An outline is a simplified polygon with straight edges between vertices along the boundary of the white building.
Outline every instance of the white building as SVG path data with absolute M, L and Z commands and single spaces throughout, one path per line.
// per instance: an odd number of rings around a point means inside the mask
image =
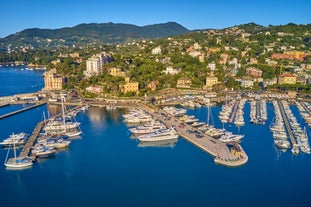
M 99 86 L 90 86 L 86 88 L 86 92 L 87 91 L 91 93 L 96 93 L 97 94 L 102 92 L 103 90 L 103 88 Z
M 93 76 L 93 75 L 97 75 L 102 69 L 102 65 L 100 59 L 101 58 L 93 57 L 92 58 L 88 58 L 88 60 L 86 60 L 86 71 L 84 71 L 84 74 L 87 78 Z
M 166 68 L 167 69 L 162 72 L 165 73 L 166 75 L 170 74 L 168 75 L 175 75 L 179 73 L 180 71 L 181 73 L 181 69 L 175 69 L 171 66 L 169 66 Z
M 252 88 L 254 86 L 254 82 L 253 79 L 245 78 L 241 80 L 241 87 L 248 88 Z
M 152 50 L 152 54 L 154 55 L 161 54 L 161 47 L 159 46 L 153 49 Z
M 193 57 L 196 57 L 202 54 L 201 53 L 200 51 L 192 51 L 188 53 L 190 54 L 189 55 Z
M 215 71 L 216 67 L 216 65 L 213 61 L 212 63 L 209 63 L 207 67 L 210 68 L 211 71 Z

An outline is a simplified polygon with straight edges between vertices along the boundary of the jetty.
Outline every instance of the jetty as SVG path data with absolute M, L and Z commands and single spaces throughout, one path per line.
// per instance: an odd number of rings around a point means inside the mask
M 18 157 L 18 159 L 22 159 L 29 156 L 31 150 L 40 134 L 41 131 L 43 127 L 47 122 L 49 120 L 45 120 L 40 122 L 39 122 L 36 126 L 31 135 L 28 139 L 26 143 L 20 153 Z M 81 107 L 79 106 L 77 106 L 67 111 L 68 114 L 70 112 L 76 110 Z M 56 115 L 50 118 L 52 118 L 53 119 L 63 115 L 60 113 Z M 34 159 L 35 161 L 35 157 L 31 157 L 33 161 Z M 15 158 L 10 158 L 13 159 Z
M 240 101 L 238 99 L 235 103 L 231 116 L 229 120 L 229 123 L 232 123 L 235 118 L 238 107 Z
M 187 124 L 183 125 L 182 122 L 175 117 L 166 113 L 164 110 L 160 109 L 156 111 L 151 109 L 147 107 L 143 107 L 148 113 L 152 114 L 154 119 L 161 120 L 166 126 L 168 128 L 174 127 L 179 135 L 186 140 L 199 148 L 213 156 L 215 163 L 221 164 L 226 166 L 235 167 L 243 165 L 248 162 L 248 157 L 242 147 L 237 143 L 230 145 L 230 146 L 206 134 L 203 135 L 203 137 L 199 138 L 193 133 L 188 133 L 197 129 Z M 166 114 L 169 118 L 168 119 L 164 119 L 162 114 Z
M 18 110 L 5 114 L 0 116 L 0 119 L 3 119 L 16 114 L 32 109 L 43 105 L 47 103 L 42 102 L 44 103 L 38 103 L 28 107 Z

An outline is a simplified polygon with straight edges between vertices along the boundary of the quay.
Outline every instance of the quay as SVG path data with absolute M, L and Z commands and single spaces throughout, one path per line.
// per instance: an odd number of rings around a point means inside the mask
M 0 116 L 0 119 L 3 119 L 10 116 L 26 111 L 40 106 L 45 104 L 47 103 L 42 102 L 44 103 L 38 103 L 29 107 L 24 108 L 19 110 L 8 113 Z
M 236 143 L 230 146 L 230 147 L 226 144 L 212 137 L 205 134 L 202 138 L 198 138 L 194 133 L 189 133 L 190 129 L 192 131 L 197 130 L 191 126 L 186 124 L 182 126 L 182 122 L 175 117 L 168 114 L 163 110 L 159 109 L 158 111 L 155 111 L 146 106 L 142 108 L 144 108 L 148 113 L 152 114 L 154 119 L 161 120 L 166 126 L 168 128 L 174 127 L 179 135 L 189 142 L 206 152 L 214 157 L 215 163 L 220 164 L 231 167 L 237 167 L 245 164 L 248 160 L 248 156 L 240 145 Z M 163 113 L 170 117 L 169 119 L 163 119 Z

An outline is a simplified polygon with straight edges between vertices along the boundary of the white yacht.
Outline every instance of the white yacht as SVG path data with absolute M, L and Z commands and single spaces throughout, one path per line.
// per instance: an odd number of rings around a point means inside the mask
M 8 168 L 17 169 L 27 168 L 32 166 L 33 164 L 32 160 L 28 158 L 18 159 L 17 160 L 16 152 L 15 143 L 13 146 L 14 154 L 14 158 L 12 158 L 8 159 L 9 152 L 10 150 L 10 146 L 9 148 L 6 157 L 4 165 Z
M 231 133 L 226 132 L 226 133 L 219 138 L 219 140 L 225 143 L 232 142 L 237 142 L 245 136 L 243 135 L 235 135 Z
M 31 152 L 33 156 L 42 157 L 42 158 L 45 157 L 49 157 L 54 155 L 56 151 L 55 149 L 54 151 L 54 147 L 48 147 L 43 145 L 37 144 L 33 147 L 33 148 Z
M 177 139 L 178 137 L 178 135 L 175 129 L 173 128 L 169 128 L 171 129 L 163 129 L 155 131 L 155 132 L 137 137 L 140 141 L 146 142 L 151 141 L 159 141 L 164 140 Z
M 129 131 L 135 135 L 140 135 L 152 133 L 158 130 L 165 129 L 166 129 L 166 126 L 163 124 L 159 122 L 154 122 L 150 124 L 147 124 L 133 128 L 129 129 Z
M 30 135 L 23 132 L 16 134 L 12 133 L 9 137 L 5 139 L 1 142 L 0 143 L 1 146 L 3 147 L 7 147 L 15 145 L 16 146 L 24 145 L 26 142 L 29 136 Z
M 73 137 L 78 136 L 83 133 L 82 132 L 79 126 L 80 124 L 79 122 L 73 121 L 71 116 L 65 115 L 65 111 L 64 107 L 63 100 L 64 97 L 61 97 L 62 111 L 62 116 L 61 118 L 57 118 L 53 120 L 51 119 L 49 119 L 47 123 L 43 128 L 45 134 L 52 135 L 56 135 L 60 134 L 70 136 L 68 137 Z
M 290 148 L 290 144 L 289 141 L 285 140 L 274 140 L 274 144 L 278 147 L 282 149 L 289 149 Z

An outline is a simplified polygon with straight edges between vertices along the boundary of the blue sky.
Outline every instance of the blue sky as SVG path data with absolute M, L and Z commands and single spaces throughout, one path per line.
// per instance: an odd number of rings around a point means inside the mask
M 106 23 L 106 22 L 135 24 L 139 26 L 174 21 L 190 29 L 224 28 L 240 24 L 252 22 L 266 26 L 270 24 L 275 25 L 286 24 L 290 22 L 298 24 L 311 24 L 311 1 L 309 0 L 243 0 L 186 0 L 158 0 L 154 1 L 148 0 L 83 0 L 25 0 L 0 0 L 0 38 L 29 28 L 45 28 L 52 29 L 66 27 L 71 27 L 81 23 Z

